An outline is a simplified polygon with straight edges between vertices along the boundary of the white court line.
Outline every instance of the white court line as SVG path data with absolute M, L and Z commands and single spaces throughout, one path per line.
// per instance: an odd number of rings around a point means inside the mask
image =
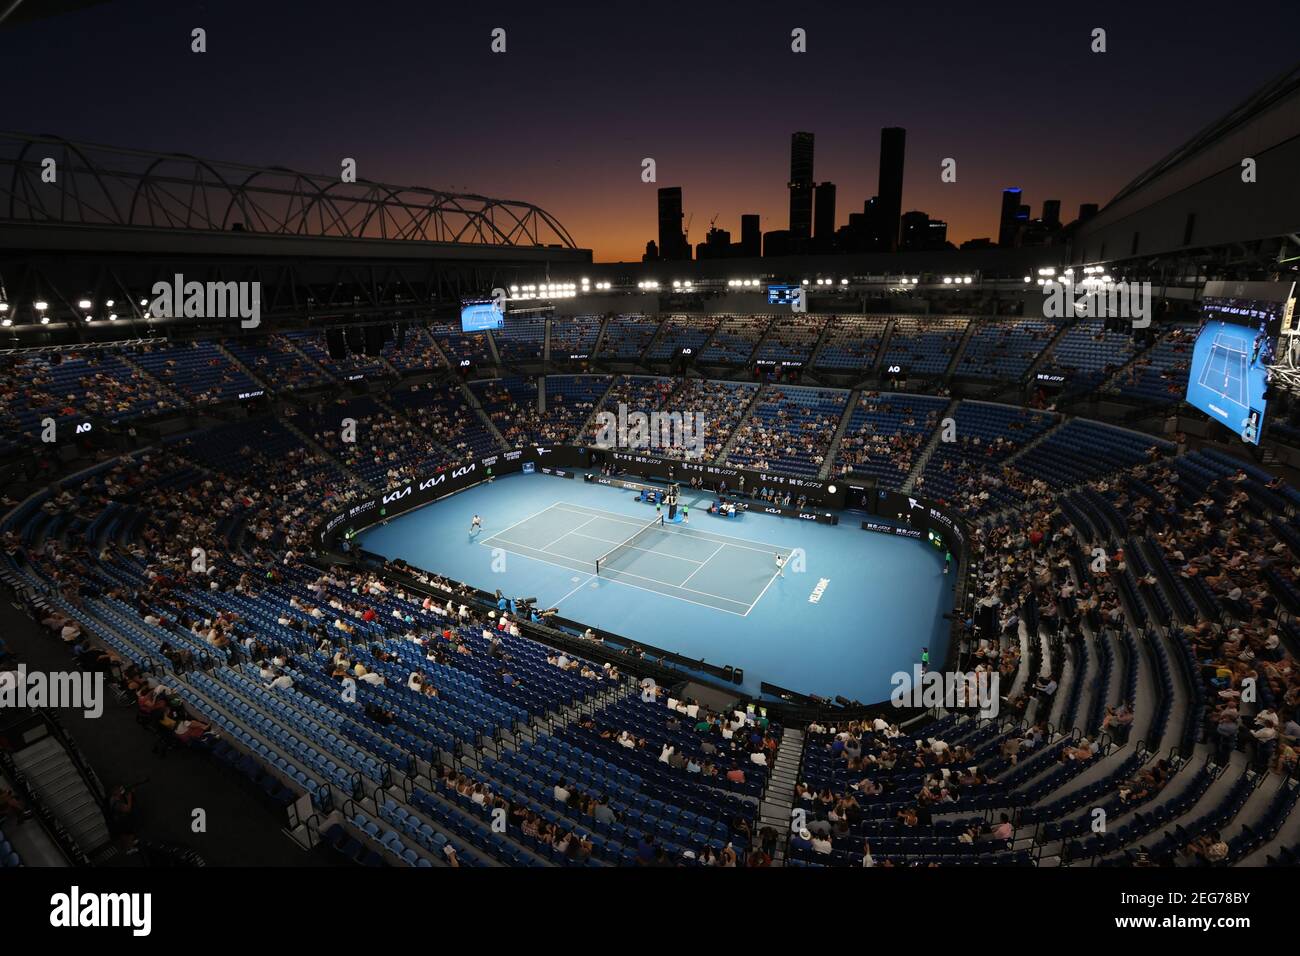
M 551 510 L 556 506 L 548 505 L 547 507 L 512 524 L 500 532 L 494 534 L 487 540 L 491 540 L 491 537 L 495 537 L 499 534 L 503 534 L 511 530 L 519 525 L 531 520 L 536 517 L 540 516 Z
M 510 526 L 503 530 L 507 531 L 533 518 L 541 515 L 553 509 L 565 510 L 578 514 L 589 515 L 592 511 L 597 513 L 591 517 L 591 521 L 599 517 L 608 517 L 628 523 L 641 523 L 628 516 L 609 512 L 604 512 L 599 509 L 590 509 L 567 502 L 557 502 Z M 675 594 L 665 594 L 664 592 L 623 581 L 616 577 L 610 577 L 601 579 L 623 584 L 626 586 L 678 600 L 740 616 L 747 616 L 770 585 L 771 580 L 745 612 L 733 611 L 726 608 L 720 608 L 714 605 L 695 601 Z M 690 588 L 670 582 L 665 582 L 658 579 L 614 569 L 616 574 L 634 577 L 670 588 L 684 590 L 720 601 L 741 606 L 744 602 L 708 592 Z M 497 541 L 530 551 L 541 553 L 550 553 L 534 546 L 502 538 L 499 533 L 488 539 L 477 541 L 481 546 L 490 547 L 493 541 Z M 736 541 L 748 541 L 748 539 L 737 539 L 724 535 L 715 535 L 710 532 L 700 532 L 700 535 L 711 535 L 718 538 L 728 539 L 723 544 L 727 547 L 734 547 L 766 553 L 766 549 L 756 548 L 749 544 L 735 544 Z M 531 554 L 521 554 L 521 556 L 568 570 L 577 570 L 581 573 L 588 573 Z M 566 559 L 578 563 L 583 563 L 578 559 L 552 553 L 553 557 Z M 671 533 L 683 533 L 672 529 L 665 528 L 661 526 L 659 530 Z M 576 528 L 560 537 L 557 541 L 577 530 Z M 667 557 L 676 557 L 662 552 L 654 552 Z M 577 527 L 580 528 L 591 522 L 587 521 Z M 686 535 L 695 539 L 698 535 Z M 551 542 L 548 547 L 557 542 Z M 678 560 L 693 560 L 682 558 Z
M 754 608 L 764 595 L 771 585 L 780 574 L 780 569 L 778 569 L 772 576 L 759 595 L 749 607 L 746 611 L 743 616 L 748 616 L 749 612 Z
M 707 540 L 711 538 L 715 539 L 725 539 L 730 546 L 764 553 L 768 553 L 768 549 L 755 547 L 752 539 L 745 539 L 737 538 L 712 532 L 700 531 L 695 534 L 687 534 L 683 531 L 662 526 L 658 529 L 665 533 L 681 534 L 685 536 Z M 627 523 L 637 523 L 636 519 L 610 512 L 602 512 L 597 509 L 586 509 L 585 506 L 573 505 L 567 502 L 557 502 L 553 507 L 579 514 L 589 514 L 593 511 L 597 511 L 599 516 L 607 517 Z M 776 548 L 784 547 L 777 544 Z
M 613 569 L 615 574 L 622 576 L 629 576 L 660 585 L 664 587 L 687 591 L 739 606 L 745 606 L 743 601 L 704 591 L 687 587 L 671 582 L 666 582 L 659 579 L 618 569 Z M 668 594 L 648 588 L 639 588 L 663 596 L 721 610 L 726 608 L 717 608 L 713 605 L 703 604 L 672 594 Z M 569 570 L 575 570 L 581 573 L 590 573 L 538 557 L 532 554 L 521 554 L 520 556 L 526 557 Z M 512 544 L 527 551 L 531 551 L 543 554 L 550 554 L 532 546 L 517 542 L 507 542 L 505 544 Z M 561 555 L 551 554 L 553 557 L 562 558 L 579 563 L 587 563 Z M 622 581 L 617 577 L 603 577 L 600 579 L 622 583 L 628 583 Z M 636 585 L 628 584 L 628 586 L 639 587 Z M 488 542 L 480 542 L 486 546 Z M 728 612 L 739 614 L 741 612 Z
M 592 574 L 588 574 L 587 579 L 583 581 L 560 599 L 556 601 L 550 606 L 559 607 L 568 598 L 588 584 L 596 575 Z
M 566 532 L 544 546 L 537 550 L 548 551 L 550 547 L 562 540 L 568 536 L 576 533 L 580 528 L 584 527 L 597 519 L 597 517 L 592 517 L 587 521 Z
M 1199 381 L 1200 386 L 1234 404 L 1245 406 L 1245 396 L 1238 398 L 1231 395 L 1222 388 L 1210 385 L 1208 381 L 1209 375 L 1214 374 L 1217 381 L 1218 371 L 1214 370 L 1215 361 L 1220 355 L 1224 355 L 1223 364 L 1223 373 L 1225 380 L 1231 380 L 1228 371 L 1228 355 L 1238 355 L 1239 366 L 1245 363 L 1245 352 L 1219 345 L 1217 335 L 1211 346 L 1211 353 L 1204 366 Z M 1244 386 L 1244 381 L 1239 373 L 1237 382 Z M 1238 394 L 1244 393 L 1244 387 L 1238 390 Z
M 619 584 L 649 593 L 722 612 L 734 614 L 738 616 L 746 616 L 746 614 L 738 611 L 734 611 L 714 605 L 696 601 L 674 594 L 667 594 L 661 591 L 645 587 L 615 578 L 603 578 L 600 580 Z M 516 553 L 521 557 L 547 564 L 551 566 L 581 573 L 586 573 L 565 565 L 557 563 L 535 555 Z M 699 591 L 692 592 L 712 597 L 718 600 L 739 605 L 743 604 L 743 602 Z M 676 587 L 676 585 L 671 585 L 651 579 L 645 578 L 668 587 Z M 531 546 L 517 545 L 532 550 Z M 478 542 L 486 546 L 488 542 Z
M 702 565 L 705 563 L 697 560 L 674 555 L 651 548 L 643 548 L 636 546 L 627 546 L 627 550 L 641 550 L 674 560 L 679 560 Z M 581 537 L 616 545 L 622 543 L 588 535 L 572 532 L 573 536 Z M 722 545 L 719 549 L 727 545 Z
M 710 557 L 703 562 L 698 562 L 700 566 L 695 569 L 682 583 L 685 584 L 700 570 L 728 545 L 724 544 L 720 544 L 715 552 L 709 556 Z

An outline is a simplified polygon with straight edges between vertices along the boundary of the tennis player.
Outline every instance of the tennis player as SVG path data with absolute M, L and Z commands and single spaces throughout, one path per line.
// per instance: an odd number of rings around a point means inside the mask
M 469 532 L 471 537 L 482 530 L 482 521 L 481 516 L 476 513 L 473 515 Z
M 779 576 L 784 578 L 784 569 L 786 562 L 786 557 L 779 552 L 775 554 L 775 561 Z

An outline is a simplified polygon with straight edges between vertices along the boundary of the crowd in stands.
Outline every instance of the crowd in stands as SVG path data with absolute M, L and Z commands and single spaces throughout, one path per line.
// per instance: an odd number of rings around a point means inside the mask
M 49 598 L 39 623 L 85 665 L 109 670 L 162 741 L 215 754 L 238 742 L 263 771 L 328 808 L 327 793 L 384 765 L 435 767 L 420 791 L 384 818 L 411 859 L 451 866 L 530 862 L 569 865 L 769 866 L 788 837 L 757 825 L 783 731 L 757 710 L 718 711 L 629 680 L 612 661 L 541 644 L 513 611 L 485 607 L 465 585 L 395 562 L 381 572 L 317 564 L 309 554 L 314 521 L 367 492 L 502 447 L 483 415 L 507 444 L 570 441 L 598 409 L 703 411 L 709 458 L 769 471 L 817 475 L 844 423 L 832 470 L 900 488 L 936 441 L 913 486 L 972 517 L 972 605 L 961 625 L 967 665 L 1001 679 L 1003 718 L 987 722 L 948 714 L 910 728 L 880 717 L 808 725 L 785 861 L 802 866 L 1027 865 L 1022 842 L 1031 822 L 1056 824 L 1069 854 L 1122 849 L 1074 828 L 1084 803 L 1046 815 L 1061 784 L 1106 760 L 1105 805 L 1142 840 L 1140 812 L 1199 771 L 1190 758 L 1199 743 L 1219 765 L 1245 755 L 1254 771 L 1295 775 L 1300 744 L 1300 627 L 1300 495 L 1283 480 L 1229 455 L 1078 418 L 944 396 L 862 392 L 846 422 L 847 390 L 643 376 L 555 375 L 399 386 L 383 396 L 327 400 L 273 416 L 210 425 L 55 485 L 25 505 L 7 497 L 0 541 L 4 564 Z M 236 362 L 292 391 L 322 383 L 328 374 L 312 353 L 285 336 L 214 346 L 6 358 L 0 378 L 0 428 L 22 434 L 43 414 L 129 416 L 219 400 L 253 382 Z M 1155 399 L 1185 375 L 1191 332 L 1175 328 L 1111 382 L 1117 392 Z M 1017 320 L 973 333 L 969 374 L 1002 376 L 1058 330 Z M 1062 337 L 1050 363 L 1098 381 L 1112 376 L 1128 354 L 1102 330 L 1083 327 Z M 1217 820 L 1170 837 L 1183 862 L 1216 866 L 1241 858 L 1241 844 Z M 950 360 L 965 319 L 934 333 L 896 327 L 890 353 L 929 368 Z M 573 719 L 475 762 L 432 759 L 495 739 L 536 715 L 574 707 Z M 770 331 L 762 354 L 804 354 L 824 334 L 823 355 L 847 324 L 833 317 Z M 632 316 L 606 327 L 606 352 L 644 351 L 657 326 Z M 770 317 L 758 323 L 726 320 L 712 339 L 722 356 L 757 347 Z M 406 371 L 439 354 L 422 332 L 384 360 Z M 434 332 L 453 355 L 488 351 L 484 338 Z M 506 814 L 508 843 L 479 838 L 498 810 Z M 1130 676 L 1140 665 L 1159 692 L 1138 702 Z M 349 817 L 348 834 L 390 847 Z M 340 706 L 339 686 L 357 685 L 355 707 Z M 954 440 L 942 440 L 943 413 L 952 405 Z M 1102 345 L 1099 359 L 1076 357 L 1084 341 Z

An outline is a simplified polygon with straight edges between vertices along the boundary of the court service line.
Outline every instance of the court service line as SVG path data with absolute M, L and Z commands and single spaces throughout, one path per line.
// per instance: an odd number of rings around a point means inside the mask
M 510 525 L 499 532 L 495 532 L 488 540 L 495 537 L 499 534 L 503 534 L 522 524 L 553 510 L 556 505 L 552 504 Z
M 544 546 L 539 550 L 546 551 L 551 547 L 568 536 L 576 533 L 581 528 L 589 524 L 598 519 L 595 515 L 587 521 L 566 532 Z
M 695 564 L 702 565 L 707 562 L 702 562 L 697 560 L 671 554 L 651 548 L 643 548 L 638 546 L 628 545 L 627 550 L 640 550 L 649 553 L 653 553 L 669 559 L 684 561 Z M 622 542 L 619 542 L 588 535 L 573 532 L 573 536 L 581 537 L 593 540 L 600 541 L 604 543 L 617 545 Z M 726 546 L 722 545 L 719 549 Z
M 661 527 L 661 531 L 705 540 L 714 539 L 711 543 L 715 543 L 719 539 L 724 539 L 730 546 L 769 554 L 768 548 L 755 547 L 755 542 L 751 539 L 738 538 L 713 532 L 699 531 L 694 534 L 687 534 L 683 530 Z M 600 509 L 587 509 L 583 506 L 576 506 L 566 502 L 560 502 L 553 506 L 577 514 L 589 514 Z M 601 512 L 596 516 L 601 516 L 631 524 L 640 524 L 637 519 L 611 512 Z
M 649 588 L 615 578 L 609 577 L 601 580 L 619 584 L 624 586 L 702 607 L 739 616 L 746 616 L 741 612 L 732 610 L 712 604 L 692 600 L 683 596 Z M 551 561 L 537 555 L 518 552 L 512 552 L 519 556 L 555 567 L 582 573 L 590 573 L 577 568 Z M 693 592 L 738 605 L 743 605 L 743 602 L 710 594 L 706 592 L 695 591 Z M 645 578 L 668 587 L 677 587 L 657 580 Z M 525 545 L 515 545 L 526 550 L 535 551 L 537 550 Z M 488 542 L 478 542 L 487 547 Z M 562 557 L 557 554 L 553 557 Z
M 681 583 L 685 584 L 700 570 L 722 551 L 728 545 L 724 544 L 720 544 L 716 550 L 703 562 L 699 562 L 699 566 Z

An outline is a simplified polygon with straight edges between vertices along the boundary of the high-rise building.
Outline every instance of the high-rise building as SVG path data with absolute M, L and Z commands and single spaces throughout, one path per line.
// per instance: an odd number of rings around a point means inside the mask
M 834 248 L 836 193 L 836 185 L 832 182 L 823 182 L 816 185 L 815 196 L 814 234 L 816 247 L 821 251 L 828 251 Z
M 809 132 L 794 132 L 791 138 L 791 155 L 789 188 L 790 194 L 789 232 L 792 240 L 809 240 L 812 234 L 814 147 L 814 134 Z
M 885 248 L 884 231 L 881 213 L 881 202 L 878 196 L 873 196 L 864 201 L 861 221 L 863 225 L 863 251 L 880 251 Z
M 759 214 L 744 214 L 741 218 L 741 231 L 740 250 L 739 254 L 743 257 L 757 258 L 761 256 L 762 238 Z
M 1060 200 L 1052 199 L 1044 200 L 1043 209 L 1042 220 L 1045 226 L 1052 227 L 1060 225 Z
M 947 247 L 947 225 L 946 221 L 930 219 L 927 225 L 927 235 L 926 248 L 932 250 L 941 250 Z
M 928 215 L 924 212 L 912 210 L 901 216 L 900 238 L 899 245 L 900 249 L 908 251 L 916 251 L 925 249 L 926 236 L 930 220 Z
M 903 127 L 882 128 L 880 155 L 878 193 L 880 207 L 879 220 L 883 243 L 884 251 L 896 251 L 898 247 L 902 201 L 906 131 Z
M 1099 208 L 1097 203 L 1085 203 L 1080 205 L 1078 216 L 1078 221 L 1081 223 L 1087 221 L 1097 214 Z
M 659 230 L 658 249 L 660 257 L 665 260 L 690 260 L 691 252 L 683 231 L 683 206 L 682 189 L 678 187 L 663 187 L 658 190 L 658 224 Z
M 733 253 L 734 248 L 731 243 L 731 235 L 729 231 L 715 227 L 710 228 L 706 236 L 706 242 L 696 245 L 696 259 L 701 260 L 706 259 L 729 258 Z
M 910 211 L 901 216 L 900 249 L 910 251 L 940 250 L 945 248 L 947 242 L 946 235 L 947 225 L 945 221 L 931 219 L 926 213 L 919 211 Z
M 998 245 L 1002 247 L 1012 247 L 1016 244 L 1017 232 L 1017 216 L 1021 202 L 1021 189 L 1017 187 L 1011 187 L 1003 190 L 999 222 Z

